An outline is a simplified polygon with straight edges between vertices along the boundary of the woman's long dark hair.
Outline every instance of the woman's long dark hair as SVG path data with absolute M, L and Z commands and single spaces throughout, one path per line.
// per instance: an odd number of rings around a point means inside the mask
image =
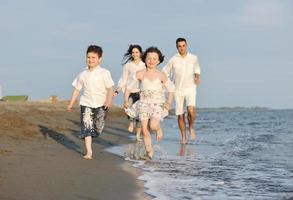
M 129 61 L 133 61 L 132 52 L 133 49 L 135 48 L 139 50 L 141 54 L 142 57 L 142 49 L 140 45 L 135 44 L 133 45 L 129 45 L 129 47 L 127 51 L 124 55 L 122 63 L 123 65 L 129 62 Z

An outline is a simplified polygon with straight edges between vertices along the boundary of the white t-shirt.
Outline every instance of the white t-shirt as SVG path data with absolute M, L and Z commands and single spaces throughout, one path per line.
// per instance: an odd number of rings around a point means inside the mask
M 88 69 L 87 69 L 80 73 L 74 80 L 72 84 L 74 88 L 75 88 L 80 91 L 83 89 L 83 93 L 80 98 L 80 105 L 87 106 L 87 107 L 96 108 L 104 105 L 104 104 L 106 100 L 107 92 L 107 88 L 111 88 L 114 84 L 109 71 L 99 66 L 97 66 L 92 72 Z
M 166 73 L 168 77 L 172 75 L 176 90 L 181 90 L 193 87 L 196 88 L 196 86 L 194 82 L 194 74 L 200 74 L 200 67 L 197 56 L 190 53 L 189 53 L 184 57 L 183 57 L 178 53 L 170 59 L 168 63 L 162 70 L 162 71 Z
M 133 63 L 135 62 L 130 62 L 126 63 L 123 67 L 123 71 L 120 79 L 118 83 L 118 87 L 122 88 L 123 92 L 124 90 L 124 89 L 128 87 L 131 82 L 132 84 L 135 79 L 136 81 L 136 72 L 142 70 L 146 69 L 144 62 L 141 61 L 137 64 Z M 139 92 L 139 85 L 137 81 L 135 85 L 132 85 L 131 91 L 130 91 L 131 93 L 138 92 Z

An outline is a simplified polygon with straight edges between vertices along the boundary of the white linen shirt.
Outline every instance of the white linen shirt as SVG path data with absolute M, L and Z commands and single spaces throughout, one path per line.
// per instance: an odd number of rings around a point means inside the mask
M 195 78 L 194 74 L 200 74 L 200 67 L 197 56 L 190 53 L 189 53 L 184 57 L 183 57 L 178 53 L 172 57 L 169 61 L 167 65 L 161 70 L 165 73 L 166 73 L 168 77 L 173 76 L 173 81 L 175 85 L 176 91 L 181 91 L 192 87 L 196 88 L 196 86 L 194 82 L 194 78 Z
M 134 83 L 132 82 L 136 80 L 136 72 L 142 70 L 146 69 L 144 62 L 141 61 L 137 64 L 133 63 L 135 62 L 130 62 L 126 63 L 123 67 L 123 71 L 120 79 L 118 83 L 118 87 L 122 88 L 123 92 L 125 89 L 126 88 L 128 88 L 129 84 Z M 139 84 L 137 80 L 135 85 L 132 85 L 131 90 L 130 92 L 132 93 L 139 92 Z
M 72 84 L 74 88 L 80 91 L 83 89 L 83 93 L 80 98 L 80 105 L 86 106 L 88 107 L 95 108 L 103 106 L 106 100 L 107 94 L 107 88 L 111 88 L 114 84 L 113 80 L 112 80 L 110 72 L 106 69 L 99 66 L 97 66 L 92 72 L 88 69 L 87 69 L 81 72 L 74 80 Z

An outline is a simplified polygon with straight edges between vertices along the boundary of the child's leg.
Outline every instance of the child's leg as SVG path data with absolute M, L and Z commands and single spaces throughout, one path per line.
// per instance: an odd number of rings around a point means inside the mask
M 141 124 L 137 118 L 136 121 L 136 141 L 139 141 L 137 142 L 141 141 L 140 137 L 141 133 Z
M 101 134 L 104 128 L 106 115 L 107 115 L 107 110 L 106 110 L 102 107 L 101 107 L 97 108 L 97 109 L 95 117 L 95 126 L 96 130 L 99 135 Z
M 128 131 L 131 133 L 133 133 L 134 127 L 134 119 L 130 117 L 128 117 L 130 121 L 128 127 Z M 134 103 L 134 98 L 133 93 L 130 93 L 128 100 L 128 104 L 130 108 Z
M 87 153 L 86 154 L 84 157 L 86 159 L 92 159 L 92 137 L 90 136 L 86 136 L 84 140 L 85 140 L 85 145 Z
M 81 106 L 81 117 L 80 115 L 81 121 L 81 132 L 80 137 L 84 139 L 86 150 L 86 155 L 83 157 L 86 159 L 92 159 L 92 136 L 95 135 L 93 131 L 94 131 L 94 126 L 93 122 L 94 120 L 94 116 L 93 109 L 85 106 Z
M 150 129 L 153 131 L 155 131 L 157 136 L 156 137 L 157 141 L 160 141 L 163 137 L 163 132 L 161 128 L 160 127 L 160 120 L 157 118 L 151 118 L 150 123 Z
M 128 129 L 129 133 L 133 133 L 134 125 L 134 123 L 133 118 L 130 118 L 130 123 L 129 121 Z
M 136 141 L 139 142 L 141 141 L 140 137 L 141 133 L 141 128 L 139 127 L 137 128 L 136 129 Z
M 153 155 L 153 151 L 151 139 L 150 133 L 148 129 L 148 119 L 146 120 L 142 120 L 141 123 L 143 136 L 146 152 L 147 156 L 151 159 Z

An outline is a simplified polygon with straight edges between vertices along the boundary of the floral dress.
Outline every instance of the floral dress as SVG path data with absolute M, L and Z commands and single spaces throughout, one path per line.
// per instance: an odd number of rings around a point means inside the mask
M 164 108 L 164 103 L 165 99 L 164 94 L 164 86 L 160 79 L 157 77 L 156 79 L 152 80 L 151 80 L 146 77 L 144 77 L 144 78 L 140 83 L 140 100 L 138 101 L 129 108 L 125 110 L 126 114 L 133 118 L 139 117 L 140 121 L 145 120 L 147 120 L 153 118 L 157 118 L 161 120 L 168 115 L 168 110 Z

